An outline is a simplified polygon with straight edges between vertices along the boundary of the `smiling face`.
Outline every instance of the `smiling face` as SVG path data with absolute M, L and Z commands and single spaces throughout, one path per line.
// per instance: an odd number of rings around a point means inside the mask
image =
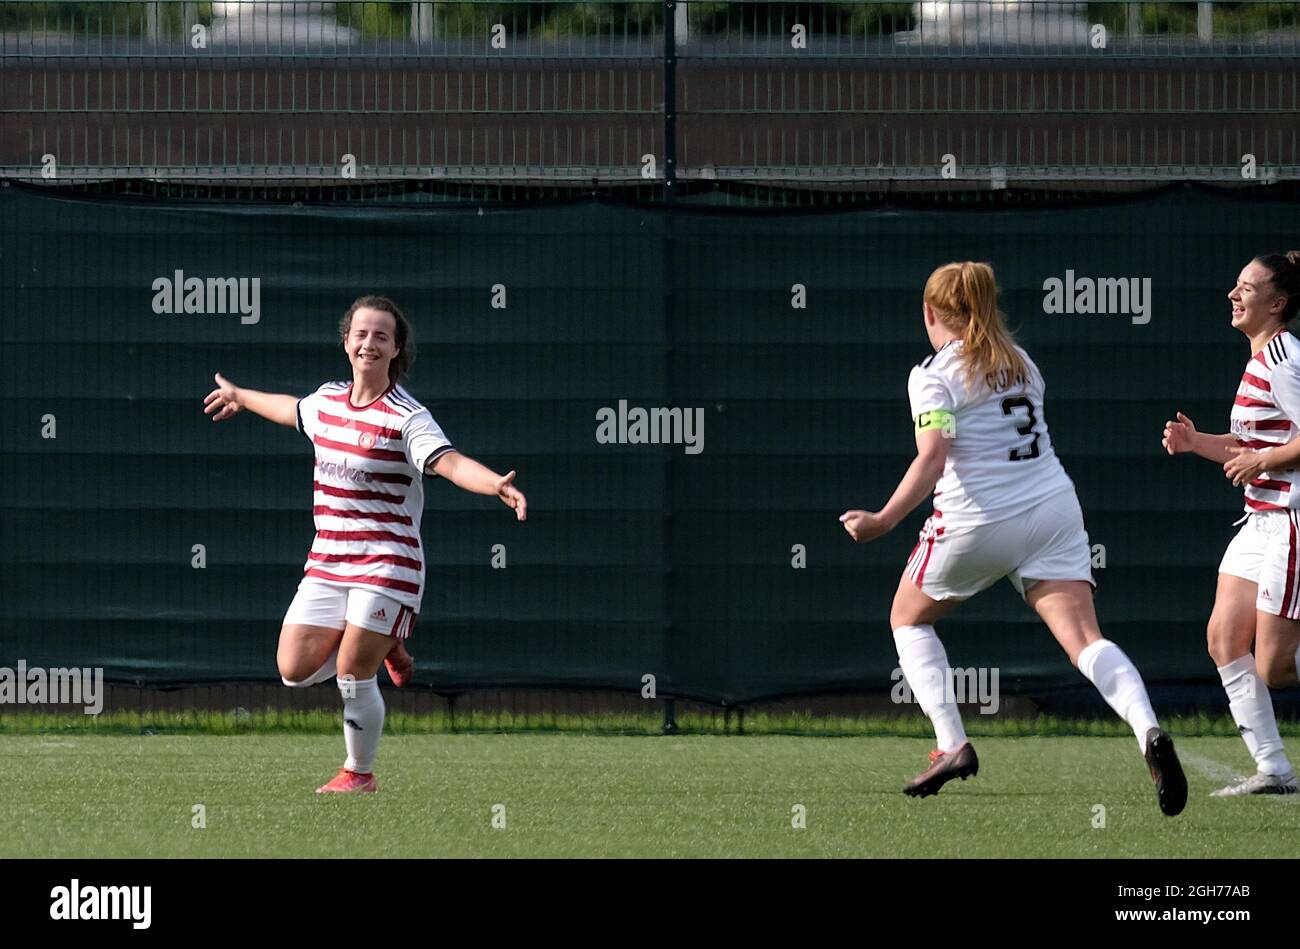
M 1287 298 L 1276 291 L 1269 270 L 1258 261 L 1251 261 L 1239 274 L 1236 285 L 1228 295 L 1231 305 L 1231 318 L 1232 326 L 1247 335 L 1252 336 L 1283 325 L 1283 312 Z
M 392 313 L 369 307 L 361 307 L 353 313 L 344 343 L 344 347 L 355 374 L 387 379 L 389 375 L 389 366 L 400 351 L 396 342 L 397 321 Z

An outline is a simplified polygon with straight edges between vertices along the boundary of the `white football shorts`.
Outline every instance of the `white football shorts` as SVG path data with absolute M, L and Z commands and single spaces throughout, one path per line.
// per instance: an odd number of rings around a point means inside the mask
M 1242 578 L 1257 584 L 1256 610 L 1291 619 L 1300 619 L 1300 555 L 1296 538 L 1300 533 L 1300 514 L 1293 510 L 1271 510 L 1251 513 L 1228 546 L 1219 567 L 1219 572 Z
M 934 600 L 967 599 L 1006 577 L 1022 596 L 1038 580 L 1082 580 L 1096 587 L 1091 568 L 1091 551 L 1080 506 L 1074 490 L 1065 490 L 1049 497 L 1013 517 L 991 523 L 959 527 L 944 527 L 942 515 L 928 517 L 908 561 L 906 572 L 916 586 Z
M 411 607 L 403 605 L 375 590 L 322 583 L 309 578 L 303 578 L 283 620 L 283 624 L 301 624 L 343 630 L 346 623 L 401 639 L 410 638 L 417 617 Z

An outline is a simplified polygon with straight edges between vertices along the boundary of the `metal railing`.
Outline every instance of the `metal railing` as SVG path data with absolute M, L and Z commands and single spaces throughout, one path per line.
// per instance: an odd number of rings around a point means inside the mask
M 1284 180 L 1300 171 L 1300 3 L 993 0 L 803 4 L 768 2 L 449 2 L 353 3 L 162 0 L 9 0 L 0 4 L 0 176 L 45 183 L 123 178 L 237 181 L 419 180 L 590 185 L 776 181 L 843 189 L 890 182 L 973 183 L 992 188 L 1019 181 Z

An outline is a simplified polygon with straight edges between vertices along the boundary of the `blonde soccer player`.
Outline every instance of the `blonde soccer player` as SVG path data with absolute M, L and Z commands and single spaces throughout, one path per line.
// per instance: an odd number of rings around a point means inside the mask
M 1256 257 L 1241 270 L 1230 294 L 1231 325 L 1248 339 L 1251 350 L 1230 414 L 1230 433 L 1210 434 L 1198 432 L 1192 420 L 1180 412 L 1165 424 L 1162 443 L 1168 454 L 1193 453 L 1223 466 L 1225 475 L 1244 490 L 1245 514 L 1219 565 L 1215 602 L 1207 628 L 1207 645 L 1228 697 L 1230 712 L 1258 770 L 1253 775 L 1213 792 L 1215 796 L 1296 793 L 1297 776 L 1285 753 L 1274 715 L 1269 689 L 1296 685 L 1300 632 L 1300 492 L 1296 467 L 1300 460 L 1300 338 L 1287 331 L 1287 324 L 1300 310 L 1300 251 Z
M 934 508 L 906 565 L 893 600 L 890 621 L 903 675 L 937 733 L 928 768 L 905 785 L 904 794 L 923 797 L 934 794 L 949 780 L 976 775 L 980 763 L 967 736 L 949 682 L 952 671 L 933 624 L 959 604 L 1006 577 L 1042 619 L 1074 665 L 1133 730 L 1156 787 L 1159 808 L 1169 817 L 1180 813 L 1186 802 L 1187 784 L 1170 736 L 1160 728 L 1139 672 L 1118 645 L 1102 636 L 1095 613 L 1089 544 L 1074 486 L 1055 454 L 1046 423 L 1043 377 L 1025 350 L 1015 343 L 998 308 L 993 268 L 982 262 L 944 264 L 930 275 L 923 293 L 923 321 L 934 352 L 913 368 L 907 385 L 918 453 L 886 505 L 879 511 L 849 510 L 839 520 L 857 542 L 869 542 L 889 532 L 934 492 Z
M 285 686 L 306 687 L 335 677 L 342 697 L 346 760 L 336 776 L 316 791 L 320 793 L 376 791 L 373 766 L 384 723 L 385 707 L 378 685 L 377 672 L 382 662 L 398 687 L 410 681 L 414 663 L 403 645 L 414 629 L 424 589 L 425 561 L 420 536 L 424 475 L 438 475 L 469 492 L 497 496 L 524 522 L 527 499 L 513 483 L 514 470 L 502 476 L 455 450 L 428 410 L 399 383 L 414 359 L 414 340 L 410 322 L 390 299 L 371 295 L 356 299 L 339 324 L 339 335 L 351 369 L 351 381 L 327 382 L 305 398 L 239 388 L 217 373 L 217 387 L 205 399 L 205 412 L 218 422 L 245 410 L 299 431 L 314 445 L 313 508 L 316 533 L 298 589 L 283 620 L 276 659 Z

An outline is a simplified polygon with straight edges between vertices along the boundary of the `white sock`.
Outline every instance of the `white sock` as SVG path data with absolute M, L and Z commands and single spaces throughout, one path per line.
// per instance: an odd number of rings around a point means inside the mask
M 370 773 L 381 737 L 385 715 L 385 704 L 379 689 L 377 676 L 362 680 L 337 680 L 344 699 L 344 737 L 348 754 L 344 767 L 349 770 L 360 773 Z M 348 697 L 348 692 L 353 692 L 353 697 Z
M 1276 721 L 1269 691 L 1257 673 L 1254 656 L 1250 652 L 1218 669 L 1229 703 L 1230 712 L 1241 736 L 1260 771 L 1268 774 L 1283 775 L 1290 773 L 1292 768 L 1285 754 Z
M 301 681 L 292 681 L 282 676 L 282 682 L 288 687 L 306 687 L 314 685 L 337 676 L 337 660 L 338 652 L 336 648 L 319 669 Z
M 924 712 L 930 719 L 935 730 L 938 748 L 945 752 L 952 752 L 966 743 L 967 737 L 952 692 L 948 687 L 951 674 L 945 650 L 931 625 L 902 626 L 893 633 L 901 667 L 909 687 Z
M 1152 728 L 1159 726 L 1141 677 L 1136 668 L 1118 645 L 1106 639 L 1101 639 L 1090 644 L 1081 651 L 1078 658 L 1078 670 L 1095 686 L 1112 709 L 1131 726 L 1137 738 L 1140 750 L 1145 752 L 1146 732 Z

